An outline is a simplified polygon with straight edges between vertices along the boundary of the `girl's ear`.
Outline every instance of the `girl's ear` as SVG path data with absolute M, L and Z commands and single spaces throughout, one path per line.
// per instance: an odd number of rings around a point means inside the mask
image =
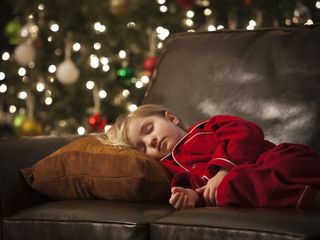
M 166 111 L 165 114 L 165 118 L 172 122 L 173 124 L 178 125 L 180 124 L 180 122 L 177 116 L 176 116 L 172 113 L 168 111 Z

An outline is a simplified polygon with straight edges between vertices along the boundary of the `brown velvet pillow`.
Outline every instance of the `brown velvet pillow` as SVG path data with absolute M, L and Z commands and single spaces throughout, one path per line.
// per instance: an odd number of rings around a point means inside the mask
M 167 172 L 159 163 L 140 152 L 130 149 L 121 149 L 101 143 L 96 137 L 90 136 L 78 139 L 64 146 L 45 158 L 39 161 L 29 168 L 21 169 L 21 173 L 31 187 L 45 195 L 57 200 L 68 199 L 97 199 L 135 201 L 167 202 L 170 195 L 170 178 Z

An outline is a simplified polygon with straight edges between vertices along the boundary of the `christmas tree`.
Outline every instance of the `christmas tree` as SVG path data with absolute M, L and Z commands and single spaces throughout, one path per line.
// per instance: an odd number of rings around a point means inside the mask
M 320 20 L 320 1 L 307 1 L 285 0 L 274 1 L 260 0 L 139 0 L 98 0 L 92 1 L 80 0 L 58 1 L 40 0 L 33 1 L 21 0 L 1 0 L 1 28 L 2 32 L 0 72 L 0 137 L 11 135 L 69 134 L 83 134 L 102 131 L 121 113 L 132 111 L 140 104 L 151 81 L 159 57 L 167 39 L 171 34 L 189 31 L 217 31 L 221 29 L 246 29 L 250 30 L 265 27 L 293 27 L 305 24 L 314 24 Z

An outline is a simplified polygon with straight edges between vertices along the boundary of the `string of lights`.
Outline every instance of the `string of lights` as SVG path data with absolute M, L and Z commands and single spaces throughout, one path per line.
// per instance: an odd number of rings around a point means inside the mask
M 225 29 L 243 29 L 252 30 L 263 27 L 310 25 L 319 22 L 320 14 L 320 0 L 307 4 L 301 1 L 278 1 L 273 5 L 267 1 L 244 0 L 240 1 L 178 0 L 135 1 L 117 0 L 89 2 L 85 1 L 44 1 L 32 3 L 14 1 L 12 8 L 16 13 L 16 17 L 7 22 L 5 28 L 5 37 L 14 48 L 13 51 L 4 49 L 1 53 L 0 72 L 0 102 L 2 106 L 0 112 L 0 127 L 5 124 L 12 129 L 12 135 L 28 135 L 77 133 L 81 135 L 93 132 L 105 131 L 120 113 L 134 111 L 141 102 L 147 87 L 150 83 L 160 54 L 169 36 L 177 32 L 218 31 Z

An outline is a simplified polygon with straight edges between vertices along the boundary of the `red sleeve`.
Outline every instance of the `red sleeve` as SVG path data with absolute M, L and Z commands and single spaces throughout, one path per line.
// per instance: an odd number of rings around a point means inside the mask
M 264 144 L 264 136 L 263 132 L 260 127 L 253 123 L 238 117 L 232 116 L 222 115 L 211 117 L 211 119 L 204 125 L 204 130 L 209 131 L 214 131 L 217 138 L 217 146 L 212 156 L 211 160 L 210 165 L 224 168 L 230 170 L 234 167 L 238 166 L 245 163 L 250 163 L 254 162 L 263 150 Z
M 232 169 L 221 182 L 217 188 L 216 193 L 216 200 L 217 206 L 243 206 L 266 207 L 291 207 L 306 208 L 310 206 L 317 190 L 315 187 L 307 186 L 303 184 L 294 184 L 283 181 L 282 177 L 276 171 L 256 165 L 251 165 L 250 167 L 244 166 Z

